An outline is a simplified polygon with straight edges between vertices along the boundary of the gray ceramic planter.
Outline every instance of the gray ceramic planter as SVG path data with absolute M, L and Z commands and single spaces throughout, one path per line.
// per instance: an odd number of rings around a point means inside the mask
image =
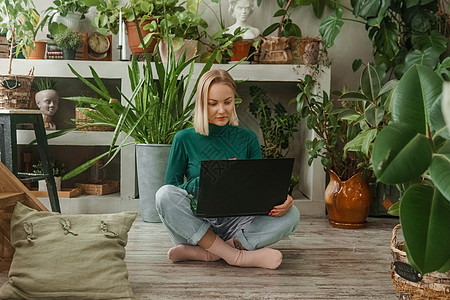
M 141 209 L 141 215 L 144 222 L 161 222 L 155 207 L 155 195 L 158 190 L 164 183 L 167 163 L 171 145 L 169 144 L 136 144 L 136 151 L 137 169 L 139 194 Z

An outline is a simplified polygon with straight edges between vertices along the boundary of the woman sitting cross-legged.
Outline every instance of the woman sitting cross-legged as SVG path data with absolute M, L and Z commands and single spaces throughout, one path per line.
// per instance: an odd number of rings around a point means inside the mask
M 182 130 L 175 135 L 170 154 L 166 174 L 166 184 L 157 191 L 156 198 L 156 206 L 161 219 L 166 227 L 175 246 L 168 251 L 168 258 L 174 262 L 190 260 L 211 261 L 223 259 L 230 265 L 245 267 L 257 267 L 275 269 L 282 263 L 282 255 L 280 251 L 266 247 L 286 237 L 294 231 L 299 222 L 299 211 L 293 204 L 293 199 L 289 195 L 283 204 L 274 207 L 268 215 L 258 216 L 207 218 L 196 217 L 191 208 L 191 195 L 196 198 L 199 182 L 201 160 L 248 159 L 262 159 L 261 149 L 257 137 L 252 131 L 238 127 L 238 120 L 235 108 L 236 85 L 229 73 L 223 70 L 212 70 L 207 72 L 200 78 L 197 91 L 194 118 L 194 127 Z

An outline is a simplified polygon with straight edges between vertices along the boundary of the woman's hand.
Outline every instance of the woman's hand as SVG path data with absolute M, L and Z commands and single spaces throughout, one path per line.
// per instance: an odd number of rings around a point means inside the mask
M 288 194 L 286 201 L 282 204 L 274 207 L 269 214 L 269 216 L 276 217 L 281 217 L 285 215 L 290 210 L 294 203 L 293 198 L 289 195 Z

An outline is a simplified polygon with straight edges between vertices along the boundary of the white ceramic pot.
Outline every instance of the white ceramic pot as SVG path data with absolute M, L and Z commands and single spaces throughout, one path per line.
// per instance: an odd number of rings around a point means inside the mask
M 198 40 L 184 40 L 184 42 L 182 46 L 178 50 L 174 51 L 176 61 L 178 61 L 183 51 L 186 51 L 186 61 L 192 58 L 197 54 L 198 44 Z M 162 40 L 159 44 L 159 50 L 162 62 L 165 63 L 167 62 L 169 54 L 167 42 L 163 41 Z
M 80 31 L 80 27 L 81 13 L 77 12 L 68 12 L 66 16 L 60 16 L 60 14 L 59 13 L 55 14 L 54 21 L 58 23 L 60 23 L 64 25 L 68 28 L 78 32 Z

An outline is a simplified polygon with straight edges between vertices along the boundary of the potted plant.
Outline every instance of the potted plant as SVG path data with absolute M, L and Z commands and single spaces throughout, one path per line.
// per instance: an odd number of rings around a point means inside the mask
M 186 59 L 192 58 L 197 52 L 198 44 L 198 40 L 207 34 L 203 31 L 209 26 L 206 22 L 198 13 L 198 3 L 201 1 L 196 1 L 197 5 L 188 5 L 186 9 L 179 9 L 174 12 L 171 12 L 166 10 L 163 17 L 160 21 L 159 28 L 161 40 L 159 44 L 159 49 L 163 63 L 167 61 L 169 47 L 168 43 L 170 40 L 173 44 L 172 48 L 175 53 L 175 59 L 178 59 L 183 51 L 186 51 Z
M 298 84 L 300 91 L 295 100 L 297 104 L 297 109 L 306 121 L 307 127 L 315 133 L 312 139 L 306 141 L 306 148 L 310 157 L 307 164 L 311 165 L 316 158 L 320 158 L 322 164 L 329 174 L 330 181 L 325 192 L 325 200 L 331 226 L 342 228 L 360 228 L 364 226 L 369 212 L 371 198 L 368 180 L 370 176 L 369 161 L 370 157 L 363 151 L 352 151 L 344 150 L 345 145 L 356 137 L 361 130 L 347 119 L 339 116 L 347 108 L 339 106 L 324 92 L 322 96 L 314 93 L 315 80 L 310 75 L 306 75 L 304 79 Z
M 30 0 L 20 0 L 18 1 L 0 1 L 0 13 L 5 17 L 0 19 L 0 27 L 6 29 L 6 37 L 10 44 L 8 72 L 0 76 L 0 109 L 17 108 L 26 110 L 29 106 L 29 102 L 31 86 L 33 79 L 33 68 L 28 75 L 21 75 L 11 74 L 13 56 L 22 53 L 26 56 L 25 46 L 28 46 L 32 50 L 34 46 L 34 39 L 36 31 L 36 19 L 39 19 L 39 15 L 32 1 Z
M 154 196 L 157 190 L 163 184 L 164 176 L 170 145 L 176 132 L 191 125 L 192 114 L 194 107 L 194 97 L 198 80 L 204 73 L 210 69 L 215 59 L 215 55 L 204 65 L 198 76 L 192 89 L 188 87 L 194 73 L 194 62 L 197 57 L 186 60 L 184 54 L 176 61 L 173 51 L 169 51 L 169 59 L 166 65 L 162 63 L 159 54 L 154 55 L 155 62 L 153 66 L 149 55 L 144 49 L 146 62 L 140 66 L 134 57 L 129 68 L 129 74 L 131 85 L 132 95 L 122 95 L 124 103 L 112 98 L 94 69 L 90 68 L 95 85 L 84 78 L 69 65 L 73 73 L 85 84 L 98 94 L 100 98 L 88 97 L 70 97 L 69 100 L 87 103 L 94 105 L 95 111 L 86 114 L 95 121 L 89 125 L 109 125 L 115 128 L 111 143 L 110 150 L 94 158 L 65 175 L 63 179 L 68 179 L 86 170 L 101 158 L 111 155 L 110 161 L 127 145 L 136 145 L 141 205 L 143 220 L 149 222 L 160 222 L 154 204 Z M 148 176 L 148 168 L 153 169 L 152 176 Z M 158 80 L 156 80 L 152 67 L 156 69 Z M 149 150 L 154 149 L 154 154 L 146 155 Z M 150 157 L 159 157 L 150 163 Z M 150 187 L 151 191 L 140 188 Z M 141 43 L 143 43 L 143 38 L 141 34 Z M 59 136 L 60 132 L 52 136 Z M 120 141 L 118 136 L 122 133 Z M 131 143 L 129 138 L 134 139 Z
M 57 191 L 61 191 L 61 179 L 62 177 L 65 173 L 65 164 L 60 161 L 56 159 L 52 159 L 52 163 L 53 177 L 54 175 Z M 41 161 L 37 161 L 39 162 L 37 164 L 33 164 L 33 173 L 36 174 L 44 174 L 44 173 Z M 46 182 L 45 180 L 39 180 L 38 183 L 38 190 L 41 191 L 47 191 Z
M 280 17 L 279 21 L 268 26 L 262 33 L 264 37 L 262 46 L 263 50 L 262 63 L 296 63 L 313 64 L 317 63 L 320 45 L 321 43 L 320 39 L 314 38 L 302 38 L 302 32 L 300 27 L 294 23 L 291 17 L 292 13 L 300 6 L 313 5 L 315 15 L 320 18 L 323 12 L 325 6 L 322 1 L 322 5 L 318 4 L 321 1 L 287 0 L 282 1 L 277 1 L 279 8 L 272 17 Z M 277 35 L 269 37 L 269 35 L 277 30 Z M 302 59 L 305 53 L 307 53 L 306 59 Z M 285 52 L 280 56 L 281 51 Z M 259 6 L 262 1 L 258 1 Z
M 439 291 L 438 286 L 433 284 L 439 278 L 449 280 L 450 240 L 448 233 L 450 229 L 450 164 L 450 128 L 444 117 L 448 115 L 449 111 L 442 99 L 449 96 L 442 94 L 443 79 L 429 67 L 422 65 L 414 65 L 402 77 L 392 95 L 392 122 L 381 131 L 375 141 L 373 152 L 372 162 L 377 179 L 384 183 L 397 185 L 402 193 L 400 200 L 390 208 L 389 212 L 399 216 L 405 243 L 392 245 L 395 260 L 399 259 L 400 251 L 406 253 L 404 262 L 408 263 L 411 267 L 397 263 L 397 268 L 393 270 L 393 278 L 398 292 L 404 292 L 401 287 L 409 284 L 409 293 L 413 295 L 445 297 L 445 291 Z M 412 284 L 414 276 L 419 279 Z M 410 277 L 404 273 L 410 272 Z
M 74 60 L 76 52 L 80 47 L 83 43 L 82 35 L 72 30 L 67 28 L 67 29 L 55 35 L 54 38 L 56 45 L 63 50 L 63 58 L 65 59 Z
M 153 53 L 157 41 L 155 34 L 157 35 L 158 28 L 158 24 L 163 17 L 165 9 L 167 13 L 173 13 L 178 9 L 182 9 L 177 5 L 179 0 L 153 0 L 149 1 L 145 0 L 130 0 L 128 4 L 123 9 L 123 15 L 125 19 L 125 24 L 127 29 L 129 46 L 132 53 L 135 54 L 140 54 L 144 53 L 144 44 L 148 53 Z M 139 31 L 144 38 L 142 43 L 139 35 Z
M 43 18 L 41 18 L 39 14 L 33 14 L 32 19 L 30 19 L 30 21 L 33 25 L 33 29 L 31 33 L 31 37 L 34 42 L 32 47 L 31 48 L 27 45 L 25 45 L 26 53 L 26 57 L 29 59 L 43 59 L 45 58 L 46 48 L 47 44 L 46 41 L 38 41 L 36 40 L 36 36 L 39 30 L 43 30 L 42 29 L 46 23 L 49 16 L 45 14 Z
M 217 50 L 216 61 L 214 62 L 223 64 L 228 62 L 233 55 L 233 49 L 234 41 L 241 39 L 240 35 L 246 30 L 238 28 L 237 31 L 233 33 L 228 33 L 226 27 L 225 29 L 221 29 L 209 37 L 209 42 L 201 42 L 207 47 L 207 51 L 203 53 L 200 58 L 200 62 L 206 62 L 210 58 L 213 53 L 215 49 Z
M 301 117 L 299 113 L 288 113 L 285 107 L 280 103 L 278 103 L 272 108 L 270 104 L 270 100 L 265 91 L 261 88 L 257 86 L 251 86 L 250 89 L 251 102 L 249 104 L 249 110 L 255 118 L 259 121 L 259 125 L 263 139 L 263 145 L 261 145 L 262 154 L 264 158 L 279 158 L 284 157 L 288 154 L 290 141 L 293 140 L 294 133 L 298 131 L 298 125 L 301 120 Z M 299 183 L 299 178 L 297 174 L 293 173 L 291 178 L 290 191 L 289 193 L 292 193 L 293 188 Z
M 76 31 L 80 31 L 80 20 L 84 18 L 89 9 L 89 6 L 85 4 L 83 0 L 54 0 L 53 2 L 54 6 L 51 6 L 46 9 L 45 12 L 49 17 L 49 30 L 52 35 L 56 34 L 60 31 L 66 28 Z M 64 25 L 62 28 L 58 25 L 60 24 Z
M 76 76 L 100 95 L 101 99 L 86 97 L 74 97 L 69 99 L 94 104 L 96 110 L 88 115 L 95 121 L 90 125 L 109 125 L 115 127 L 114 136 L 111 145 L 111 150 L 93 159 L 67 174 L 64 180 L 87 169 L 99 159 L 108 155 L 116 156 L 123 147 L 132 144 L 136 144 L 141 205 L 143 220 L 149 222 L 158 222 L 159 218 L 154 207 L 154 195 L 156 191 L 163 183 L 165 169 L 172 140 L 175 133 L 184 128 L 190 126 L 194 104 L 193 99 L 195 92 L 195 86 L 189 95 L 186 94 L 187 86 L 193 74 L 193 65 L 195 57 L 186 62 L 183 54 L 176 62 L 172 53 L 166 66 L 162 64 L 159 55 L 154 56 L 156 70 L 159 76 L 158 81 L 154 80 L 154 76 L 149 58 L 142 66 L 143 78 L 137 60 L 133 59 L 129 72 L 133 94 L 130 98 L 123 96 L 127 104 L 123 105 L 118 101 L 111 98 L 108 91 L 100 84 L 95 86 L 82 77 L 73 69 L 72 70 Z M 158 157 L 150 163 L 150 158 L 143 158 L 152 147 L 156 153 L 150 157 Z M 213 57 L 202 69 L 201 74 L 207 71 L 212 65 Z M 121 132 L 125 135 L 117 147 L 114 146 Z M 93 76 L 97 83 L 101 81 L 94 71 Z M 147 173 L 149 167 L 153 170 L 153 174 L 150 178 Z M 153 186 L 151 191 L 141 190 L 146 186 Z M 187 75 L 182 75 L 183 70 L 189 67 Z M 133 138 L 134 142 L 129 142 L 128 137 Z

